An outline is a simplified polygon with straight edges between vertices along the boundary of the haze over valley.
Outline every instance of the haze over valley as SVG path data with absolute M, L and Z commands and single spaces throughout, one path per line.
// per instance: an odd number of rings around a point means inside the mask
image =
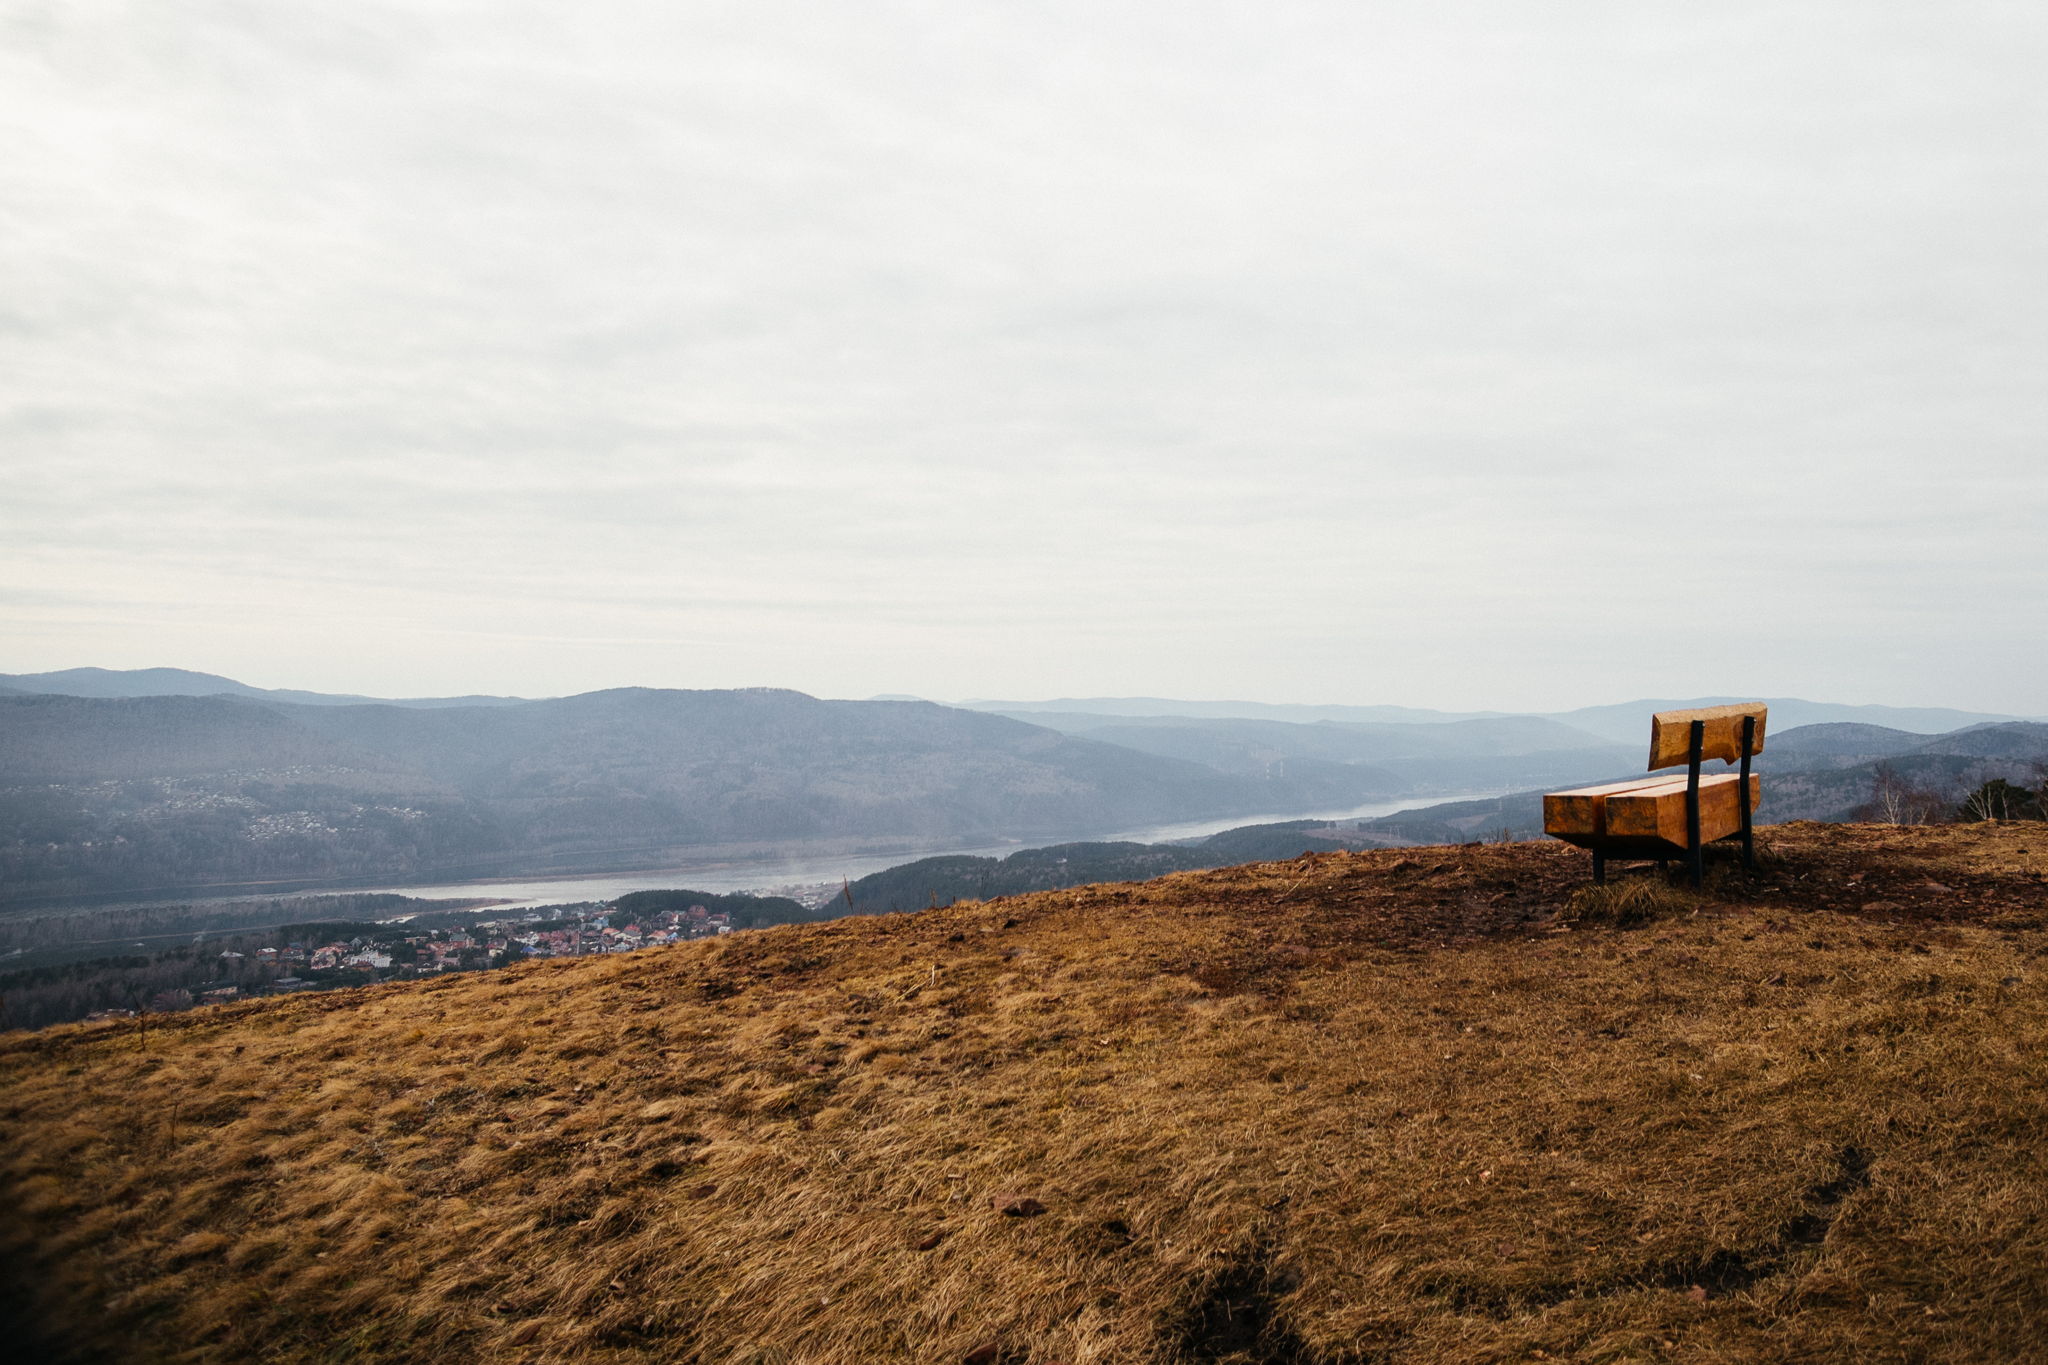
M 1463 797 L 1466 804 L 1352 822 L 1352 838 L 1375 844 L 1536 830 L 1539 789 L 1638 772 L 1649 710 L 1676 703 L 1648 701 L 1555 716 L 1445 714 L 1381 708 L 1285 708 L 1153 700 L 951 706 L 916 700 L 826 701 L 788 690 L 687 691 L 629 688 L 547 700 L 475 697 L 416 702 L 264 691 L 211 675 L 162 670 L 0 676 L 0 906 L 115 895 L 138 896 L 616 872 L 718 862 L 734 867 L 858 859 L 1082 841 L 1153 827 L 1281 818 Z M 1842 819 L 1869 799 L 1874 764 L 1889 763 L 1929 789 L 1959 792 L 1994 775 L 2026 780 L 2030 761 L 2048 755 L 2044 726 L 1995 715 L 1777 701 L 1766 760 L 1774 816 Z M 1870 715 L 1958 730 L 1949 737 L 1869 724 Z

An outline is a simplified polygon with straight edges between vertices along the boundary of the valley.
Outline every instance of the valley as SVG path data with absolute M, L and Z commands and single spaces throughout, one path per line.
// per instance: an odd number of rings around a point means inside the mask
M 184 1008 L 203 998 L 339 986 L 500 965 L 534 949 L 513 943 L 535 920 L 598 917 L 642 894 L 769 899 L 737 927 L 899 911 L 1322 853 L 1541 837 L 1541 791 L 1516 782 L 1584 782 L 1629 774 L 1641 755 L 1555 717 L 1411 715 L 1401 720 L 1251 715 L 1133 714 L 1136 703 L 1101 702 L 991 715 L 915 701 L 831 703 L 789 692 L 681 693 L 635 689 L 540 702 L 495 697 L 403 705 L 256 689 L 194 694 L 228 680 L 161 669 L 132 676 L 85 669 L 53 678 L 103 695 L 0 693 L 0 938 L 4 1022 L 37 1026 L 98 1011 Z M 1777 730 L 1762 757 L 1765 819 L 1958 819 L 2040 815 L 2048 772 L 2048 724 L 1995 720 L 1932 736 L 1859 721 L 1824 721 Z M 233 970 L 228 959 L 310 943 L 406 939 L 415 920 L 498 945 L 483 955 L 428 954 L 410 941 L 388 965 L 350 956 L 364 973 Z M 187 693 L 127 697 L 106 693 L 175 685 Z M 1830 714 L 1823 704 L 1792 703 L 1792 714 Z M 370 917 L 346 907 L 402 906 Z M 1478 776 L 1485 793 L 1454 787 Z

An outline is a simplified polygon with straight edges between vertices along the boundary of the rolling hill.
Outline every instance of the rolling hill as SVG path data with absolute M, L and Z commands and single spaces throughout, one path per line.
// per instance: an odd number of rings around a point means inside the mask
M 301 705 L 347 705 L 380 704 L 413 707 L 516 705 L 522 698 L 476 695 L 436 698 L 384 699 L 355 695 L 254 687 L 220 675 L 173 668 L 111 670 L 93 666 L 38 673 L 0 675 L 0 688 L 24 692 L 98 698 L 128 698 L 162 696 L 233 696 Z
M 1595 892 L 1572 850 L 1540 844 L 1341 854 L 758 933 L 677 948 L 5 1036 L 0 1046 L 0 1301 L 15 1349 L 41 1360 L 905 1362 L 1354 1362 L 1856 1360 L 2003 1362 L 2033 1358 L 2048 1325 L 2048 847 L 2015 824 L 1915 829 L 1809 825 L 1765 828 L 1759 877 L 1717 865 L 1703 897 L 1633 880 Z
M 1539 717 L 1447 719 L 1437 723 L 1355 722 L 1321 721 L 1302 723 L 1257 719 L 1166 716 L 1124 717 L 1078 712 L 1014 712 L 1006 715 L 1093 740 L 1204 764 L 1228 772 L 1254 774 L 1351 768 L 1372 771 L 1386 793 L 1458 792 L 1531 783 L 1568 783 L 1592 778 L 1630 763 L 1641 746 L 1616 745 L 1588 732 Z
M 700 693 L 626 689 L 491 707 L 304 706 L 225 696 L 107 699 L 46 695 L 0 697 L 0 899 L 251 882 L 654 866 L 686 853 L 958 846 L 1352 802 L 1385 787 L 1373 772 L 1238 774 L 923 702 L 829 702 L 774 688 Z
M 1052 703 L 1007 715 L 909 700 L 825 701 L 778 689 L 691 692 L 630 688 L 538 701 L 482 697 L 399 703 L 267 690 L 180 669 L 15 674 L 0 689 L 0 906 L 114 894 L 162 896 L 254 885 L 273 890 L 404 880 L 644 869 L 705 857 L 902 852 L 1074 839 L 1168 823 L 1350 809 L 1396 797 L 1414 798 L 1415 810 L 1354 826 L 1339 844 L 1431 840 L 1540 829 L 1540 792 L 1634 773 L 1648 703 L 1544 717 L 1122 700 Z M 1936 806 L 1992 775 L 2028 781 L 2048 726 L 2000 720 L 1934 737 L 1858 720 L 1785 728 L 1798 714 L 1877 714 L 1951 720 L 1968 715 L 1775 702 L 1767 804 L 1776 817 L 1846 818 L 1866 804 L 1878 763 Z M 1508 794 L 1431 807 L 1427 797 L 1476 791 Z M 1189 862 L 1174 854 L 1153 857 L 1155 871 Z M 1625 718 L 1634 741 L 1611 740 Z
M 1056 728 L 1063 728 L 1055 717 L 1072 716 L 1093 724 L 1107 717 L 1119 720 L 1210 720 L 1243 719 L 1306 724 L 1319 722 L 1433 724 L 1479 719 L 1547 719 L 1594 735 L 1599 741 L 1640 747 L 1646 717 L 1656 711 L 1763 700 L 1771 707 L 1773 723 L 1783 729 L 1825 723 L 1861 723 L 1926 733 L 1945 732 L 1972 725 L 2030 719 L 2026 717 L 1939 707 L 1904 707 L 1817 702 L 1804 699 L 1730 695 L 1684 699 L 1643 699 L 1545 713 L 1449 712 L 1414 707 L 1276 704 L 1234 701 L 1190 701 L 1147 697 L 1004 701 L 976 700 L 958 703 L 967 708 L 1020 716 Z

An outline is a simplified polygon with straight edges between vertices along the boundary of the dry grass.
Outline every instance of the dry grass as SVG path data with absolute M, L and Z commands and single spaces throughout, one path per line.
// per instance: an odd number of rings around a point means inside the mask
M 1634 928 L 1655 920 L 1697 913 L 1702 904 L 1702 898 L 1662 878 L 1637 877 L 1584 887 L 1572 893 L 1561 917 L 1566 924 Z
M 1539 844 L 1340 855 L 737 937 L 720 943 L 197 1012 L 153 1027 L 81 1025 L 0 1041 L 6 1254 L 35 1329 L 82 1358 L 806 1362 L 2019 1360 L 2048 1340 L 2048 929 L 2041 825 L 1909 830 L 1802 826 L 1769 829 L 1762 876 L 1721 868 L 1704 894 L 1611 890 L 1658 903 L 1603 908 L 1583 894 L 1584 856 Z M 1044 1206 L 1036 1217 L 997 1211 L 1010 1194 Z

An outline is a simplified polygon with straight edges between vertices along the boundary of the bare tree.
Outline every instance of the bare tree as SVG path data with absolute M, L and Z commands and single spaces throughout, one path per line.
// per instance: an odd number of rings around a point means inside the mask
M 1935 823 L 1954 806 L 1953 801 L 1926 787 L 1914 783 L 1889 762 L 1879 762 L 1873 769 L 1871 799 L 1855 812 L 1858 818 L 1893 825 Z
M 2005 802 L 2001 799 L 2004 793 L 1988 781 L 1970 792 L 1962 800 L 1959 813 L 1965 821 L 1979 821 L 2005 818 Z
M 1963 797 L 1957 812 L 1960 819 L 1967 821 L 2029 819 L 2048 812 L 2048 808 L 2038 804 L 2040 799 L 2033 790 L 2003 778 L 1993 778 L 1980 785 Z
M 1859 814 L 1867 813 L 1874 821 L 1895 825 L 1903 823 L 1906 784 L 1893 765 L 1887 762 L 1879 762 L 1873 771 L 1871 799 Z

